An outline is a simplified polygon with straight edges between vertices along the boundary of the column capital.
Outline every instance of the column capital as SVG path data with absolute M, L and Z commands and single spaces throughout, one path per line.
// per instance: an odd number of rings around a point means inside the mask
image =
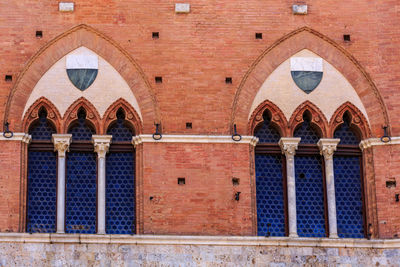
M 92 142 L 94 145 L 94 151 L 98 154 L 98 158 L 105 158 L 106 154 L 109 150 L 110 142 L 111 144 L 112 135 L 92 135 Z
M 287 156 L 292 155 L 290 156 L 294 156 L 298 147 L 298 145 L 301 139 L 300 137 L 294 138 L 296 137 L 282 137 L 279 141 L 279 145 L 282 151 L 282 154 L 284 154 Z
M 340 139 L 335 139 L 321 138 L 318 142 L 317 144 L 320 150 L 320 154 L 324 156 L 325 159 L 331 159 L 333 156 L 334 151 L 336 151 L 337 146 L 340 141 Z
M 65 153 L 69 151 L 69 146 L 71 142 L 72 138 L 72 134 L 52 134 L 52 141 L 54 145 L 54 151 L 57 151 L 59 157 L 65 157 Z

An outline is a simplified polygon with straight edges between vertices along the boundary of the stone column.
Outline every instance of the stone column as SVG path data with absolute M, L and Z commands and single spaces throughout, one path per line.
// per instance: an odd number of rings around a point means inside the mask
M 98 167 L 97 165 L 98 173 L 98 181 L 97 188 L 98 192 L 97 197 L 97 234 L 106 234 L 105 215 L 106 206 L 105 208 L 106 189 L 106 153 L 108 152 L 110 144 L 112 137 L 111 135 L 93 135 L 92 140 L 94 144 L 94 150 L 98 156 Z
M 283 154 L 285 154 L 286 159 L 287 184 L 288 206 L 288 211 L 289 233 L 289 237 L 298 237 L 297 232 L 297 223 L 296 200 L 296 193 L 295 178 L 295 174 L 294 157 L 299 143 L 302 138 L 286 138 L 282 137 L 279 142 Z
M 320 150 L 320 154 L 323 155 L 325 163 L 325 171 L 327 194 L 328 217 L 329 227 L 329 238 L 338 238 L 337 227 L 336 206 L 335 191 L 334 178 L 333 157 L 334 151 L 336 151 L 337 144 L 340 142 L 340 139 L 320 139 L 317 144 Z
M 52 134 L 52 141 L 54 144 L 54 151 L 57 151 L 58 155 L 58 163 L 57 186 L 57 210 L 56 233 L 65 233 L 65 183 L 66 163 L 66 159 L 65 161 L 66 154 L 69 150 L 69 146 L 71 142 L 72 136 L 71 134 Z

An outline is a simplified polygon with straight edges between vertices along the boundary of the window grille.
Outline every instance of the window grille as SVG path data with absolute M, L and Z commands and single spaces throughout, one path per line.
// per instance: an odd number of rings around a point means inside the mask
M 297 137 L 301 137 L 300 145 L 301 144 L 316 144 L 320 138 L 316 130 L 312 127 L 310 119 L 308 116 L 304 116 L 304 121 L 299 127 L 298 126 L 294 132 L 294 136 Z
M 57 161 L 56 154 L 53 150 L 53 146 L 51 142 L 51 135 L 56 132 L 54 128 L 47 119 L 47 112 L 43 107 L 39 112 L 39 118 L 37 122 L 29 128 L 29 133 L 32 137 L 32 142 L 29 147 L 28 156 L 27 198 L 27 218 L 26 231 L 32 233 L 48 233 L 55 232 L 56 216 L 56 198 L 57 176 L 57 169 L 56 171 Z

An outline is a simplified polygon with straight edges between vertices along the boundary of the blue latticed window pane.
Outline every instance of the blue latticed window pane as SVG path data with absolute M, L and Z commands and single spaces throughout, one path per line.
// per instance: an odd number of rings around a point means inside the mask
M 46 152 L 30 151 L 28 154 L 28 190 L 27 225 L 27 232 L 38 233 L 46 233 L 55 232 L 56 214 L 56 192 L 57 182 L 56 159 L 56 154 L 53 152 Z
M 117 152 L 113 153 L 108 153 L 106 161 L 106 232 L 109 234 L 133 234 L 135 231 L 135 198 L 134 175 L 134 158 L 133 153 L 128 153 Z
M 69 152 L 67 157 L 66 200 L 66 233 L 96 233 L 96 185 L 96 155 L 93 153 Z
M 325 237 L 326 235 L 324 209 L 324 198 L 323 181 L 321 157 L 318 155 L 314 156 L 295 156 L 295 172 L 297 219 L 298 235 L 301 237 Z
M 294 131 L 294 137 L 301 137 L 301 139 L 300 143 L 303 144 L 316 144 L 320 138 L 317 132 L 311 126 L 311 124 L 309 120 L 305 119 L 303 123 Z
M 260 128 L 255 132 L 255 136 L 259 138 L 259 143 L 278 143 L 280 139 L 280 135 L 278 131 L 269 124 L 268 121 L 266 122 L 264 122 Z
M 70 129 L 68 132 L 68 133 L 72 134 L 72 140 L 75 141 L 90 141 L 92 138 L 92 134 L 94 134 L 95 133 L 93 129 L 90 127 L 88 125 L 85 119 L 85 117 L 79 117 L 77 123 L 72 127 Z
M 55 130 L 48 121 L 46 117 L 48 115 L 44 112 L 39 113 L 39 119 L 36 125 L 35 125 L 31 128 L 29 132 L 32 136 L 32 140 L 51 140 L 52 133 L 53 134 L 57 132 Z
M 334 133 L 334 138 L 340 138 L 340 143 L 338 144 L 349 145 L 358 145 L 360 142 L 359 138 L 357 136 L 350 128 L 348 123 L 346 122 L 345 121 Z
M 128 127 L 125 124 L 123 119 L 118 119 L 113 126 L 108 129 L 107 134 L 112 135 L 112 141 L 115 142 L 128 141 L 129 143 L 132 139 L 133 133 L 132 135 L 132 130 Z
M 281 156 L 271 155 L 264 155 L 256 154 L 256 187 L 257 209 L 257 215 L 258 235 L 263 236 L 285 236 L 285 224 L 284 201 L 283 189 L 282 172 L 282 165 Z
M 363 208 L 360 169 L 360 157 L 356 157 L 334 156 L 334 163 L 335 186 L 336 198 L 337 222 L 338 233 L 339 237 L 348 238 L 364 238 Z

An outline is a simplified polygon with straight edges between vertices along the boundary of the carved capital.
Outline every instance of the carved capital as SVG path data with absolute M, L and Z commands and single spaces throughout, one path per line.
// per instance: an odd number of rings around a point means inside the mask
M 285 154 L 286 157 L 292 156 L 292 158 L 295 154 L 298 147 L 299 141 L 300 143 L 301 138 L 287 138 L 283 137 L 279 140 L 279 144 L 282 151 L 282 154 Z
M 94 150 L 97 154 L 98 156 L 98 158 L 105 158 L 106 154 L 109 150 L 110 142 L 111 144 L 112 135 L 93 135 L 92 137 L 92 141 L 94 145 Z
M 70 134 L 53 134 L 52 137 L 52 141 L 54 145 L 54 151 L 57 151 L 59 157 L 65 157 L 67 151 L 68 152 L 69 150 L 69 146 L 71 142 L 72 138 L 72 135 Z
M 317 144 L 320 150 L 320 154 L 323 155 L 326 160 L 331 160 L 333 157 L 334 152 L 336 151 L 337 145 L 340 141 L 340 139 L 320 139 Z

